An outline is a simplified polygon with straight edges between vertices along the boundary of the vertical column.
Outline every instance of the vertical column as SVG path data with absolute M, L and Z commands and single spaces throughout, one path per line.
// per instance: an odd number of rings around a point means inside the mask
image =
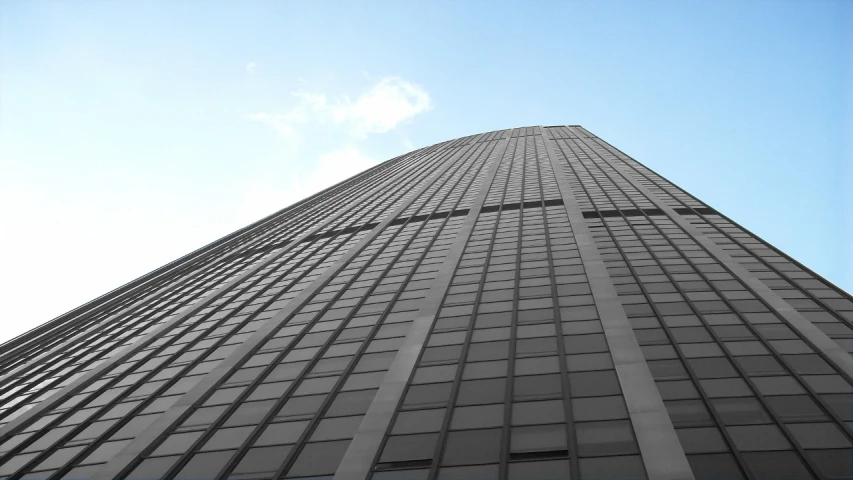
M 753 275 L 736 261 L 729 254 L 701 232 L 688 221 L 639 182 L 631 175 L 624 172 L 625 165 L 620 165 L 600 155 L 603 161 L 622 174 L 623 178 L 643 194 L 687 233 L 692 237 L 717 259 L 736 277 L 747 286 L 752 289 L 755 294 L 781 316 L 830 360 L 849 379 L 853 378 L 853 357 L 759 279 Z M 609 149 L 617 150 L 608 144 Z M 627 156 L 623 152 L 616 150 L 622 155 Z
M 432 181 L 425 181 L 382 221 L 319 276 L 286 306 L 267 322 L 188 392 L 182 396 L 179 400 L 92 477 L 98 480 L 111 480 L 125 475 L 135 460 L 165 433 L 177 423 L 183 420 L 197 402 L 202 399 L 245 360 L 305 302 L 309 299 L 389 226 L 404 210 L 432 185 Z M 467 150 L 459 150 L 429 177 L 433 181 L 455 165 Z M 375 189 L 365 195 L 375 195 Z
M 439 309 L 464 249 L 508 145 L 509 129 L 493 154 L 497 158 L 486 176 L 452 247 L 434 281 L 434 286 L 430 289 L 404 342 L 394 359 L 379 389 L 342 460 L 334 476 L 334 480 L 364 480 L 368 477 L 374 459 L 422 350 L 427 336 L 431 330 Z
M 566 177 L 563 168 L 554 153 L 550 137 L 546 129 L 539 127 L 555 175 L 587 275 L 595 304 L 599 312 L 606 339 L 610 349 L 619 382 L 622 389 L 649 479 L 674 480 L 694 479 L 693 474 L 659 392 L 613 285 Z

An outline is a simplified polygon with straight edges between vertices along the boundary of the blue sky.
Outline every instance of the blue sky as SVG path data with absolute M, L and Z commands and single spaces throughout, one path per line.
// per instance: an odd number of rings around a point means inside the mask
M 581 124 L 850 292 L 853 285 L 853 3 L 842 1 L 481 2 L 111 1 L 4 1 L 0 3 L 0 244 L 5 255 L 0 285 L 3 308 L 1 342 L 200 246 L 378 162 L 419 147 L 473 133 L 527 125 Z

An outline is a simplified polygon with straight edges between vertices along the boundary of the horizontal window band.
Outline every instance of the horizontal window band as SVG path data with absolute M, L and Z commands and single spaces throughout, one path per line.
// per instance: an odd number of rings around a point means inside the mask
M 480 211 L 480 213 L 487 213 L 501 211 L 519 210 L 522 206 L 525 208 L 543 208 L 543 201 L 528 201 L 530 202 L 518 203 L 519 202 L 484 206 Z M 544 200 L 544 207 L 556 206 L 560 206 L 564 204 L 562 199 L 553 199 L 549 200 Z
M 601 218 L 626 217 L 651 216 L 664 216 L 665 214 L 660 208 L 648 208 L 646 209 L 603 210 L 591 211 L 586 211 L 582 212 L 584 218 Z M 715 209 L 707 207 L 702 207 L 692 208 L 680 207 L 672 209 L 677 213 L 681 215 L 702 215 L 717 214 Z
M 389 225 L 399 225 L 424 221 L 429 221 L 451 217 L 466 216 L 470 209 L 459 209 L 452 211 L 438 212 L 428 215 L 419 215 L 408 217 L 401 217 L 392 221 Z M 367 224 L 354 226 L 333 230 L 306 237 L 302 242 L 308 242 L 320 239 L 329 238 L 354 233 L 360 231 L 369 231 L 376 227 L 379 223 L 369 223 Z M 261 253 L 265 253 L 285 246 L 290 243 L 291 239 L 286 239 L 275 243 L 236 254 L 228 258 L 249 256 Z

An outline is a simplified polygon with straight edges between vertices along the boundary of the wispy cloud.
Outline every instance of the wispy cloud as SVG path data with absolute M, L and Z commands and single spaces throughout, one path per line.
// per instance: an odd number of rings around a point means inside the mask
M 256 68 L 257 68 L 257 63 L 254 61 L 250 61 L 246 66 L 245 68 L 247 73 L 249 77 L 254 77 Z
M 296 126 L 312 121 L 342 125 L 356 138 L 364 138 L 369 134 L 384 133 L 394 129 L 415 116 L 432 108 L 432 103 L 429 95 L 424 88 L 417 84 L 397 77 L 387 77 L 380 80 L 372 87 L 354 100 L 347 96 L 331 98 L 324 94 L 301 91 L 291 93 L 298 100 L 298 104 L 287 113 L 260 112 L 249 115 L 250 120 L 266 122 L 292 141 L 297 137 Z
M 354 146 L 345 146 L 320 155 L 311 163 L 311 168 L 303 173 L 293 173 L 284 179 L 275 175 L 255 178 L 245 181 L 242 190 L 240 214 L 245 221 L 253 221 L 309 196 L 365 170 L 378 164 L 377 160 L 369 156 Z

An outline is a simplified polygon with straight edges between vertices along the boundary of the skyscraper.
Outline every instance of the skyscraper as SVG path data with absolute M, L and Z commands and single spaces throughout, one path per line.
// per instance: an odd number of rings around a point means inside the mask
M 853 419 L 851 296 L 580 126 L 518 128 L 459 138 L 397 157 L 228 236 L 2 345 L 0 356 L 0 479 L 260 479 L 325 477 L 339 480 L 446 479 L 761 479 L 850 478 Z

